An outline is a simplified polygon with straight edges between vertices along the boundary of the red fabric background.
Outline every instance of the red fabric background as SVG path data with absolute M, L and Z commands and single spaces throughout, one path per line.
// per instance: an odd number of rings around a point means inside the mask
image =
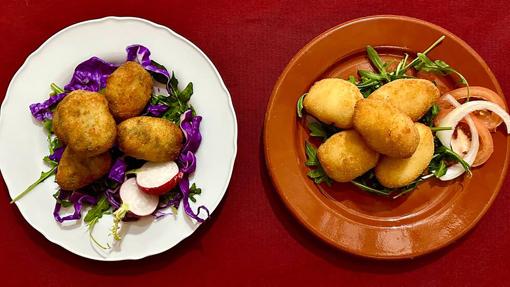
M 373 14 L 400 14 L 421 18 L 443 26 L 465 40 L 485 59 L 499 80 L 505 92 L 510 96 L 510 28 L 509 4 L 507 0 L 493 1 L 324 1 L 318 2 L 294 1 L 196 1 L 124 1 L 115 4 L 111 1 L 2 0 L 0 4 L 0 90 L 5 91 L 11 78 L 29 54 L 54 33 L 75 22 L 111 15 L 143 17 L 169 27 L 196 43 L 215 63 L 232 95 L 238 118 L 239 130 L 239 147 L 235 170 L 227 194 L 212 219 L 189 238 L 170 251 L 138 261 L 111 263 L 96 262 L 80 258 L 49 242 L 24 221 L 16 207 L 9 205 L 5 183 L 0 183 L 0 270 L 2 286 L 135 286 L 217 285 L 238 286 L 316 285 L 377 286 L 510 286 L 510 190 L 508 181 L 491 208 L 475 229 L 454 245 L 427 256 L 410 261 L 380 262 L 358 258 L 331 248 L 317 239 L 297 223 L 276 195 L 266 172 L 261 145 L 261 135 L 266 104 L 275 81 L 291 57 L 312 38 L 329 28 L 347 20 Z M 83 39 L 83 45 L 94 39 Z

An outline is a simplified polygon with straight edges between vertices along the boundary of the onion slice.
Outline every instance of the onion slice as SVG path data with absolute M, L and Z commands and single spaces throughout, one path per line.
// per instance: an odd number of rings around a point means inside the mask
M 445 126 L 452 127 L 452 130 L 438 131 L 436 134 L 439 139 L 444 146 L 451 147 L 451 139 L 455 128 L 458 122 L 472 112 L 482 110 L 488 110 L 495 113 L 502 119 L 505 124 L 507 128 L 507 133 L 510 133 L 510 115 L 502 108 L 498 105 L 494 103 L 480 100 L 481 101 L 473 101 L 467 102 L 457 107 L 453 110 L 440 121 L 439 126 Z M 448 94 L 444 96 L 451 100 L 454 98 Z
M 436 135 L 444 146 L 451 148 L 451 143 L 454 131 L 460 121 L 465 118 L 470 130 L 471 136 L 471 146 L 467 153 L 463 158 L 470 166 L 473 164 L 479 149 L 479 136 L 475 125 L 472 119 L 469 115 L 470 111 L 464 112 L 468 109 L 463 106 L 474 102 L 470 102 L 462 105 L 456 101 L 454 97 L 449 94 L 445 94 L 442 98 L 452 104 L 455 108 L 440 121 L 439 126 L 450 127 L 453 129 L 449 130 L 436 132 Z M 459 176 L 465 172 L 464 168 L 460 163 L 456 163 L 448 168 L 445 174 L 439 180 L 446 181 L 451 180 Z
M 506 111 L 509 111 L 504 100 L 499 94 L 487 88 L 478 86 L 470 86 L 468 94 L 468 88 L 466 87 L 459 88 L 448 92 L 451 95 L 458 101 L 459 100 L 467 99 L 469 93 L 470 99 L 477 100 L 485 100 L 494 103 L 498 105 Z M 501 118 L 496 114 L 485 111 L 481 111 L 481 113 L 472 115 L 479 119 L 489 130 L 494 131 L 502 122 Z

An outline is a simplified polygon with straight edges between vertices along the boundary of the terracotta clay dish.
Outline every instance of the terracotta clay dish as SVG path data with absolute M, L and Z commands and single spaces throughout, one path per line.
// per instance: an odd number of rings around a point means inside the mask
M 297 53 L 287 66 L 275 86 L 266 113 L 264 136 L 265 155 L 268 169 L 276 189 L 287 206 L 302 224 L 324 241 L 342 250 L 365 257 L 387 259 L 413 258 L 433 251 L 452 243 L 468 232 L 482 217 L 495 199 L 507 172 L 509 153 L 509 138 L 501 127 L 494 135 L 494 154 L 483 166 L 474 168 L 472 177 L 463 176 L 453 181 L 444 182 L 434 179 L 425 182 L 408 195 L 395 199 L 376 196 L 360 190 L 350 183 L 335 183 L 330 187 L 324 184 L 316 185 L 307 175 L 308 169 L 305 165 L 304 141 L 310 139 L 305 123 L 296 116 L 296 103 L 299 97 L 309 90 L 314 82 L 326 77 L 337 77 L 346 79 L 360 68 L 370 67 L 365 49 L 366 45 L 373 45 L 385 60 L 401 59 L 405 52 L 415 57 L 416 52 L 422 51 L 442 35 L 446 36 L 445 40 L 429 54 L 430 59 L 442 59 L 462 73 L 472 85 L 488 87 L 503 96 L 502 91 L 496 79 L 482 58 L 462 40 L 444 29 L 433 24 L 413 18 L 398 16 L 372 16 L 344 23 L 325 32 L 314 39 Z M 454 79 L 446 84 L 451 90 L 457 86 Z

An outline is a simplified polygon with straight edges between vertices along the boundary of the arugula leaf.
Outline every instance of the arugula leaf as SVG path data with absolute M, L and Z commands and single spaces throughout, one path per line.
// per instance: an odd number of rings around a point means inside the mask
M 430 127 L 430 130 L 433 132 L 448 130 L 452 130 L 452 127 Z
M 305 94 L 304 94 L 298 99 L 297 104 L 297 114 L 299 118 L 302 118 L 303 103 L 304 99 L 307 94 L 306 92 Z
M 190 188 L 189 191 L 189 196 L 188 196 L 190 200 L 194 203 L 196 202 L 196 198 L 195 200 L 194 196 L 199 195 L 200 195 L 202 191 L 201 188 L 197 188 L 195 183 L 193 183 Z
M 47 119 L 42 122 L 44 128 L 50 136 L 53 132 L 52 123 L 52 120 L 48 119 Z
M 470 165 L 459 155 L 449 148 L 441 145 L 440 147 L 435 150 L 435 155 L 437 154 L 441 157 L 447 160 L 454 161 L 460 163 L 467 173 L 470 175 L 472 174 Z
M 98 201 L 96 205 L 89 210 L 84 218 L 84 222 L 88 224 L 90 229 L 94 227 L 90 225 L 94 220 L 98 220 L 99 219 L 110 209 L 110 205 L 105 195 L 102 195 Z
M 180 102 L 185 103 L 187 103 L 190 99 L 193 93 L 193 84 L 190 82 L 185 88 L 185 89 L 179 92 L 179 98 Z
M 321 166 L 319 161 L 317 157 L 317 153 L 315 147 L 310 143 L 305 141 L 305 151 L 307 159 L 305 166 L 316 167 L 315 169 L 310 170 L 307 174 L 307 176 L 314 180 L 316 184 L 326 183 L 329 186 L 331 186 L 333 181 L 327 175 Z
M 10 203 L 12 204 L 13 203 L 20 199 L 31 191 L 39 184 L 46 180 L 48 178 L 56 173 L 57 166 L 55 165 L 49 170 L 45 172 L 41 172 L 41 174 L 38 180 L 37 180 L 32 184 L 25 190 L 13 198 Z
M 334 134 L 340 131 L 340 129 L 332 125 L 328 125 L 323 123 L 319 121 L 312 121 L 308 123 L 308 128 L 310 131 L 310 136 L 314 137 L 318 137 L 322 139 L 322 141 L 324 141 Z
M 388 74 L 385 68 L 387 64 L 381 59 L 379 55 L 376 51 L 372 46 L 368 45 L 366 49 L 368 57 L 379 72 L 381 77 L 387 81 L 391 80 L 388 78 Z
M 419 121 L 424 124 L 430 127 L 434 126 L 433 125 L 433 122 L 438 113 L 439 113 L 440 109 L 439 105 L 435 104 L 432 105 L 432 106 L 427 112 Z
M 317 153 L 315 147 L 311 144 L 309 142 L 305 142 L 305 151 L 307 159 L 307 160 L 305 163 L 306 166 L 317 166 L 320 164 L 317 157 Z
M 387 79 L 380 74 L 377 74 L 373 72 L 366 70 L 358 70 L 359 75 L 363 78 L 375 81 L 383 81 Z
M 352 84 L 356 84 L 356 78 L 352 75 L 351 74 L 348 78 L 348 81 L 352 83 Z
M 51 89 L 54 94 L 55 95 L 59 94 L 64 93 L 64 89 L 60 88 L 57 84 L 53 83 L 51 83 L 50 86 Z
M 324 139 L 326 139 L 328 136 L 326 131 L 324 128 L 322 123 L 318 122 L 310 122 L 308 125 L 308 127 L 310 131 L 310 136 L 315 137 L 320 137 Z
M 57 202 L 57 203 L 61 204 L 62 207 L 69 207 L 73 205 L 71 201 L 67 199 L 59 199 L 59 196 L 61 191 L 59 190 L 57 190 L 57 192 L 53 194 L 53 196 Z

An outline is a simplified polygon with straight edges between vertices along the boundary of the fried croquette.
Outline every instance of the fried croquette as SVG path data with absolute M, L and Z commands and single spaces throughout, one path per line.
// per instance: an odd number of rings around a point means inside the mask
M 374 99 L 386 100 L 402 112 L 409 116 L 414 121 L 416 121 L 425 115 L 425 114 L 440 96 L 439 90 L 431 81 L 423 79 L 399 79 L 388 83 L 379 88 L 368 97 Z
M 59 163 L 56 175 L 56 181 L 62 190 L 73 190 L 81 188 L 95 181 L 108 173 L 111 166 L 111 156 L 109 152 L 106 152 L 102 154 L 90 157 L 83 157 L 68 147 L 66 147 Z
M 402 159 L 383 156 L 375 168 L 375 175 L 379 182 L 384 186 L 388 188 L 396 188 L 405 186 L 409 184 L 422 174 L 429 164 L 432 159 L 434 151 L 434 140 L 430 128 L 420 123 L 415 123 L 415 126 L 419 132 L 420 140 L 418 147 L 411 157 Z
M 183 135 L 180 128 L 175 124 L 165 119 L 143 116 L 128 119 L 118 125 L 118 141 L 120 149 L 127 155 L 136 158 L 156 162 L 162 162 L 174 160 L 176 159 L 181 149 L 183 140 Z
M 419 142 L 419 135 L 417 130 L 412 121 L 408 116 L 401 112 L 386 101 L 369 98 L 356 103 L 353 121 L 355 129 L 359 132 L 370 147 L 380 153 L 391 157 L 404 158 L 410 157 L 415 151 Z
M 355 104 L 358 100 L 363 99 L 363 97 L 358 88 L 353 84 L 345 80 L 334 78 L 328 78 L 316 82 L 311 88 L 306 96 L 305 96 L 303 104 L 306 111 L 324 123 L 333 125 L 343 129 L 347 129 L 352 127 L 352 118 Z
M 104 96 L 98 93 L 80 90 L 76 90 L 68 94 L 58 105 L 54 114 L 53 123 L 53 129 L 58 138 L 70 148 L 79 153 L 82 157 L 89 156 L 94 156 L 105 152 L 113 146 L 116 136 L 116 123 L 109 110 L 107 101 Z
M 147 104 L 150 99 L 153 85 L 151 75 L 139 64 L 134 62 L 128 61 L 118 68 L 108 77 L 105 90 L 105 95 L 108 101 L 111 112 L 117 120 L 124 120 L 139 115 Z
M 318 148 L 318 158 L 324 170 L 329 177 L 338 182 L 348 182 L 363 174 L 375 166 L 379 158 L 379 154 L 371 149 L 365 142 L 358 132 L 354 130 L 346 130 L 335 134 L 328 139 Z

